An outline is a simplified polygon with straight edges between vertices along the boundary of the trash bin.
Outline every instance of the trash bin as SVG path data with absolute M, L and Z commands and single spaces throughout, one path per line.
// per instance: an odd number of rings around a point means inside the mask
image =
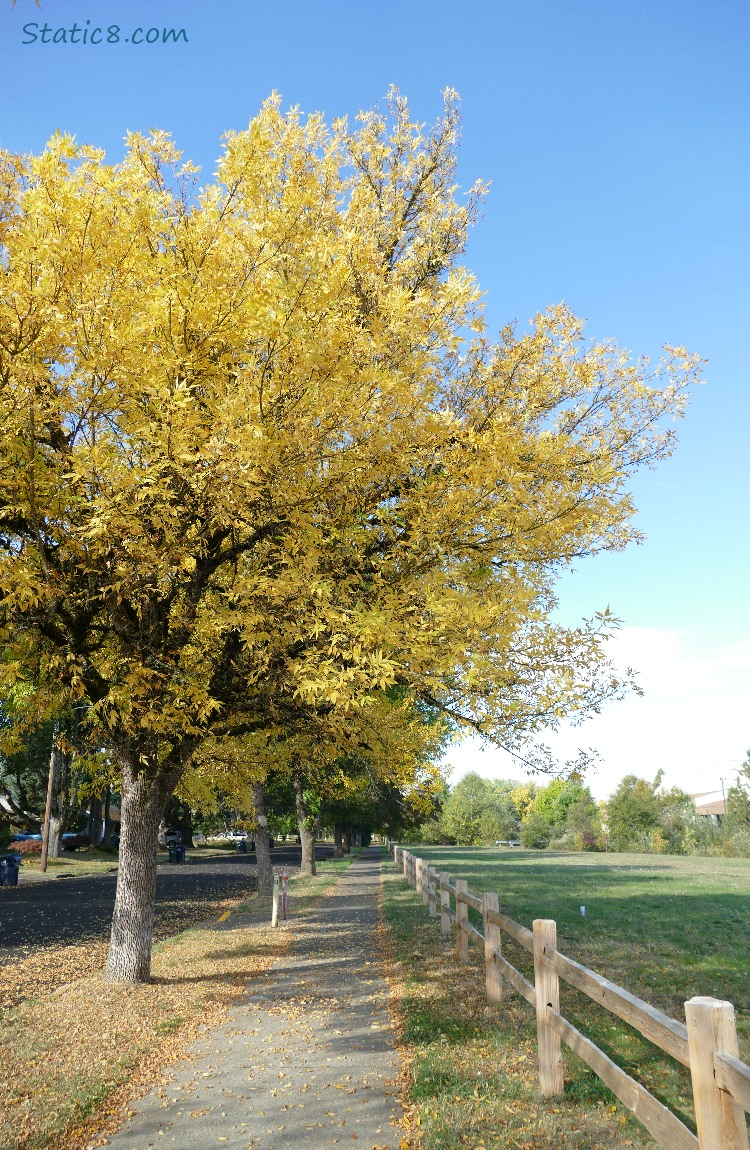
M 176 859 L 177 863 L 185 863 L 186 859 L 186 846 L 177 844 L 175 848 L 176 852 Z
M 239 839 L 237 846 L 237 852 L 243 854 L 247 853 L 247 839 Z
M 8 854 L 0 856 L 0 886 L 7 886 L 9 887 L 18 885 L 19 864 L 19 856 L 14 854 Z
M 168 843 L 168 857 L 169 863 L 174 863 L 178 861 L 177 852 L 178 848 L 177 844 L 173 843 Z

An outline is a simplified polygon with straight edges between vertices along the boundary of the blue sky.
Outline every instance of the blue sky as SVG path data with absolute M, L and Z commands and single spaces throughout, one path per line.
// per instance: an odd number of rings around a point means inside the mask
M 477 177 L 491 181 L 490 196 L 465 258 L 485 290 L 491 328 L 515 319 L 523 326 L 536 311 L 561 299 L 586 320 L 588 334 L 658 358 L 662 343 L 683 344 L 706 359 L 706 383 L 693 398 L 674 457 L 633 484 L 645 545 L 588 562 L 561 583 L 561 614 L 569 621 L 609 605 L 625 624 L 613 653 L 641 671 L 646 697 L 613 707 L 576 733 L 563 732 L 553 744 L 563 758 L 579 745 L 597 745 L 604 757 L 592 789 L 604 797 L 628 770 L 648 777 L 664 766 L 667 782 L 706 791 L 734 772 L 750 743 L 750 539 L 747 452 L 750 408 L 747 345 L 750 286 L 750 131 L 750 7 L 742 0 L 627 0 L 479 0 L 458 5 L 441 0 L 286 0 L 263 4 L 246 0 L 41 0 L 41 12 L 33 0 L 0 0 L 1 146 L 14 151 L 38 151 L 56 128 L 106 148 L 110 160 L 120 158 L 125 131 L 163 127 L 210 178 L 224 130 L 244 128 L 273 89 L 305 111 L 323 110 L 330 118 L 374 105 L 395 82 L 424 121 L 437 117 L 446 85 L 461 93 L 465 126 L 459 177 L 467 188 Z M 518 774 L 501 754 L 466 744 L 450 753 L 456 773 Z M 104 28 L 100 44 L 68 43 L 74 23 L 82 33 Z M 163 28 L 185 31 L 177 43 L 160 43 Z

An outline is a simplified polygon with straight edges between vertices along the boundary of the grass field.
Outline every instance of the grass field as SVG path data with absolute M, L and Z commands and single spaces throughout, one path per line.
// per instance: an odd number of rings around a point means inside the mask
M 414 847 L 412 852 L 453 876 L 467 879 L 472 893 L 495 890 L 505 913 L 528 927 L 535 917 L 557 920 L 559 949 L 682 1021 L 684 1000 L 699 994 L 728 999 L 736 1006 L 742 1056 L 750 1061 L 750 861 L 668 856 L 565 854 L 514 850 Z M 423 1109 L 424 1145 L 431 1150 L 480 1145 L 488 1148 L 536 1148 L 653 1145 L 583 1064 L 566 1052 L 566 1099 L 560 1107 L 541 1106 L 534 1096 L 534 1030 L 532 1009 L 511 992 L 499 1020 L 485 1017 L 480 957 L 473 946 L 470 973 L 455 966 L 435 924 L 412 891 L 397 879 L 387 885 L 386 914 L 405 979 L 404 1027 L 415 1054 L 415 1100 Z M 563 1013 L 694 1129 L 686 1071 L 627 1027 L 576 992 L 562 986 Z M 505 956 L 530 977 L 530 956 L 504 935 Z M 492 1064 L 492 1088 L 474 1098 L 476 1080 L 486 1082 Z M 603 1116 L 608 1107 L 615 1125 L 607 1135 Z M 458 995 L 445 992 L 448 979 L 458 981 Z M 477 1124 L 466 1119 L 466 1099 Z

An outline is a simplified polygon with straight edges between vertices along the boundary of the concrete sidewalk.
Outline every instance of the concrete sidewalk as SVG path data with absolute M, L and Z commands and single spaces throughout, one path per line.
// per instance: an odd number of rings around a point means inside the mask
M 395 1094 L 399 1065 L 388 1007 L 388 987 L 378 972 L 375 935 L 380 868 L 380 848 L 368 848 L 340 878 L 332 895 L 293 925 L 294 937 L 290 955 L 270 969 L 247 1002 L 233 1009 L 223 1027 L 192 1044 L 168 1085 L 134 1103 L 134 1116 L 106 1143 L 115 1150 L 188 1150 L 283 1150 L 299 1146 L 312 1150 L 356 1144 L 363 1150 L 397 1150 L 401 1135 L 396 1125 L 402 1113 Z

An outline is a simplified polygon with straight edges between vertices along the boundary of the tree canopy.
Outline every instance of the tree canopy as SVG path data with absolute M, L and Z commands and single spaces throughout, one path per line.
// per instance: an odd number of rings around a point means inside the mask
M 386 112 L 366 111 L 353 124 L 282 111 L 279 97 L 270 98 L 246 131 L 227 134 L 215 182 L 201 186 L 166 133 L 130 134 L 122 162 L 108 165 L 101 151 L 57 135 L 41 156 L 0 155 L 0 632 L 8 653 L 0 669 L 5 685 L 25 681 L 34 718 L 83 702 L 92 739 L 111 748 L 122 766 L 122 850 L 138 865 L 121 864 L 109 977 L 146 977 L 153 868 L 145 859 L 165 803 L 204 741 L 261 731 L 280 736 L 316 722 L 346 745 L 352 718 L 392 684 L 497 740 L 513 745 L 571 713 L 583 715 L 623 689 L 603 655 L 608 614 L 569 629 L 551 621 L 555 578 L 579 555 L 621 547 L 636 536 L 627 481 L 634 470 L 666 454 L 697 360 L 676 348 L 654 369 L 608 344 L 585 344 L 580 322 L 561 306 L 540 313 L 524 335 L 508 326 L 493 343 L 485 331 L 479 287 L 459 261 L 484 188 L 461 194 L 455 185 L 459 119 L 456 94 L 446 93 L 444 114 L 430 130 L 412 122 L 405 100 L 393 92 Z

